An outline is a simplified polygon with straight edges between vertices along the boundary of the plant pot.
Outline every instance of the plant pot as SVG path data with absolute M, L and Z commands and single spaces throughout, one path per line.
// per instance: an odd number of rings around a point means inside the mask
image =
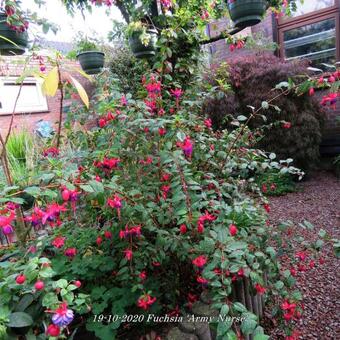
M 135 32 L 129 39 L 129 44 L 132 51 L 136 58 L 149 58 L 153 57 L 156 53 L 157 47 L 156 48 L 157 38 L 157 31 L 153 29 L 149 29 L 145 32 L 150 35 L 150 40 L 146 46 L 144 45 L 140 39 L 141 33 L 142 32 Z
M 17 32 L 10 28 L 6 23 L 7 17 L 4 13 L 0 13 L 0 49 L 1 55 L 21 55 L 25 53 L 25 50 L 28 44 L 28 36 L 27 32 Z M 3 37 L 11 41 L 4 40 L 2 37 Z
M 86 51 L 77 54 L 77 58 L 82 68 L 86 73 L 91 75 L 93 74 L 97 74 L 101 72 L 104 65 L 104 58 L 105 54 L 103 52 L 95 51 Z
M 228 2 L 228 7 L 230 16 L 236 27 L 243 28 L 255 25 L 261 22 L 263 16 L 266 10 L 267 6 L 267 2 L 264 0 L 235 0 L 229 4 Z

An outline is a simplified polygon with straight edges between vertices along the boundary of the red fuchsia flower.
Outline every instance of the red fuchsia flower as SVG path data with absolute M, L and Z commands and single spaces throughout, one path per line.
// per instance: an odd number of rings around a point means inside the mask
M 66 302 L 62 302 L 59 307 L 54 311 L 54 315 L 52 316 L 52 320 L 53 324 L 59 326 L 59 327 L 63 327 L 69 325 L 73 320 L 74 316 L 74 312 L 70 309 L 67 308 L 67 304 Z
M 117 195 L 115 194 L 113 198 L 108 198 L 107 203 L 111 208 L 114 208 L 118 210 L 121 209 L 122 205 L 122 203 L 121 198 Z
M 282 123 L 284 124 L 282 125 L 284 129 L 290 129 L 292 125 L 291 122 L 284 122 L 286 123 Z
M 128 102 L 125 96 L 126 95 L 122 95 L 120 100 L 120 104 L 123 106 L 127 106 L 128 104 Z
M 154 267 L 158 267 L 162 265 L 160 264 L 162 263 L 156 261 L 152 262 L 152 264 Z
M 336 104 L 338 95 L 337 93 L 331 93 L 328 95 L 323 97 L 321 103 L 321 105 L 326 106 L 324 105 L 330 104 L 330 106 L 334 109 L 336 108 Z
M 182 143 L 179 143 L 179 145 L 181 148 L 183 152 L 186 157 L 191 158 L 193 150 L 193 144 L 189 136 L 187 136 Z
M 15 280 L 17 284 L 24 284 L 24 283 L 26 280 L 26 276 L 23 274 L 19 274 L 16 278 Z
M 238 272 L 237 271 L 237 275 L 240 277 L 243 277 L 244 275 L 244 269 L 242 268 L 240 268 Z
M 159 81 L 152 81 L 144 86 L 148 93 L 148 95 L 150 98 L 154 98 L 159 96 L 161 92 L 161 82 Z
M 39 291 L 44 289 L 45 285 L 43 281 L 40 280 L 36 282 L 34 286 L 36 290 L 37 290 Z
M 269 213 L 271 209 L 269 204 L 265 203 L 264 205 L 263 203 L 263 206 L 267 213 Z
M 202 20 L 206 20 L 210 17 L 209 12 L 205 9 L 203 10 L 202 11 L 201 16 L 200 16 Z
M 204 121 L 204 125 L 208 128 L 210 129 L 212 126 L 212 122 L 211 118 L 206 119 Z
M 162 174 L 161 180 L 162 182 L 166 182 L 170 180 L 171 176 L 171 175 L 167 173 L 163 173 L 165 174 Z
M 208 213 L 208 211 L 206 211 L 204 215 L 200 216 L 197 223 L 197 230 L 199 233 L 203 233 L 204 231 L 204 224 L 206 221 L 211 222 L 217 219 L 217 217 L 213 215 Z
M 66 238 L 64 237 L 58 236 L 52 241 L 52 245 L 57 248 L 62 248 L 64 246 L 65 240 Z
M 297 273 L 295 269 L 293 268 L 290 269 L 290 273 L 294 278 L 297 274 Z
M 184 92 L 182 89 L 178 88 L 174 89 L 171 89 L 170 92 L 172 96 L 178 100 L 183 94 Z
M 110 158 L 104 157 L 103 161 L 95 161 L 94 164 L 95 167 L 102 169 L 105 171 L 110 170 L 114 170 L 118 169 L 119 163 L 122 161 L 118 158 Z
M 112 239 L 112 233 L 109 231 L 104 231 L 104 237 L 107 239 Z
M 77 280 L 75 282 L 74 280 L 74 285 L 78 288 L 80 288 L 82 284 L 81 285 L 81 281 Z
M 237 225 L 231 224 L 229 226 L 229 232 L 231 236 L 235 236 L 237 234 L 238 230 L 236 226 Z
M 313 87 L 312 86 L 309 90 L 309 96 L 313 96 L 315 92 L 315 91 Z
M 101 236 L 98 236 L 96 240 L 96 243 L 98 247 L 100 246 L 103 240 Z
M 158 116 L 163 116 L 165 114 L 165 110 L 162 108 L 161 107 L 158 111 Z
M 285 340 L 298 340 L 300 335 L 300 333 L 296 331 L 292 331 L 294 332 L 289 336 L 287 336 L 286 335 Z
M 309 263 L 309 268 L 311 269 L 315 267 L 315 261 L 311 260 Z
M 120 230 L 119 235 L 120 239 L 127 238 L 130 236 L 139 237 L 141 236 L 141 225 L 134 226 L 130 227 L 129 228 L 127 224 L 125 227 L 125 230 Z
M 15 13 L 15 8 L 12 6 L 6 5 L 5 8 L 5 12 L 7 16 L 13 16 Z
M 274 183 L 272 183 L 270 187 L 271 192 L 272 191 L 275 191 L 276 189 L 276 184 Z
M 130 261 L 130 259 L 131 261 L 133 257 L 133 253 L 132 250 L 128 249 L 127 249 L 122 252 L 125 254 L 125 258 Z
M 160 1 L 162 6 L 163 6 L 166 11 L 173 6 L 172 0 L 162 0 Z
M 305 251 L 298 251 L 300 252 L 296 252 L 295 257 L 299 259 L 300 261 L 304 261 L 307 257 L 307 255 Z
M 202 284 L 203 287 L 206 287 L 208 284 L 208 280 L 202 277 L 203 276 L 198 276 L 196 280 L 198 283 Z
M 255 288 L 257 292 L 257 293 L 261 295 L 265 293 L 266 289 L 260 285 L 261 284 L 256 283 Z
M 325 263 L 325 260 L 322 258 L 319 259 L 319 264 L 322 265 Z
M 207 260 L 206 256 L 202 255 L 199 256 L 193 260 L 192 261 L 193 265 L 197 266 L 200 269 L 202 269 L 207 262 Z
M 158 131 L 160 136 L 164 136 L 166 133 L 166 129 L 164 128 L 159 128 Z
M 104 118 L 100 118 L 98 122 L 100 128 L 104 128 L 107 124 L 107 120 Z
M 67 248 L 64 253 L 64 255 L 70 258 L 74 258 L 72 257 L 76 256 L 77 252 L 77 249 L 75 248 Z
M 322 85 L 324 82 L 324 78 L 321 76 L 318 80 L 318 82 L 317 80 L 318 85 Z
M 328 78 L 328 82 L 330 83 L 334 83 L 336 80 L 334 76 L 332 75 Z
M 144 294 L 139 298 L 137 302 L 137 306 L 145 310 L 148 310 L 151 305 L 156 301 L 156 297 L 152 297 L 148 294 Z
M 144 102 L 147 107 L 149 112 L 152 114 L 156 113 L 158 110 L 156 100 L 149 100 L 145 99 Z
M 46 334 L 53 337 L 58 337 L 60 334 L 60 329 L 57 325 L 51 324 L 47 327 L 47 329 Z
M 139 278 L 143 281 L 145 281 L 147 277 L 146 271 L 142 271 L 139 275 Z
M 167 198 L 167 196 L 171 188 L 171 186 L 169 185 L 164 185 L 161 187 L 162 195 L 163 199 L 166 200 Z
M 267 192 L 267 187 L 264 183 L 262 186 L 262 192 L 265 193 Z
M 45 149 L 43 152 L 43 156 L 48 157 L 57 157 L 59 154 L 60 153 L 58 148 L 54 147 L 52 147 Z
M 41 220 L 44 225 L 47 221 L 52 222 L 59 219 L 59 217 L 61 212 L 66 212 L 67 210 L 64 205 L 65 204 L 60 205 L 56 203 L 52 203 L 46 207 L 46 211 L 44 212 L 43 213 L 42 220 Z
M 185 224 L 181 224 L 183 225 L 180 225 L 179 229 L 180 233 L 181 234 L 185 234 L 187 231 L 187 226 Z

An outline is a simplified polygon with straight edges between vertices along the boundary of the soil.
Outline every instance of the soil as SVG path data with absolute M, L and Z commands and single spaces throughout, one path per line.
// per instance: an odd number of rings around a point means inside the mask
M 340 339 L 340 260 L 335 257 L 332 245 L 327 243 L 321 254 L 324 264 L 317 263 L 316 268 L 305 272 L 299 272 L 297 277 L 298 287 L 303 294 L 303 300 L 305 311 L 303 316 L 296 324 L 296 328 L 300 333 L 299 339 L 308 340 L 332 340 Z M 331 238 L 340 238 L 340 180 L 330 173 L 326 172 L 320 172 L 312 175 L 307 181 L 298 184 L 298 191 L 284 196 L 270 198 L 271 207 L 270 218 L 276 225 L 279 221 L 292 220 L 296 226 L 306 219 L 316 227 L 312 231 L 306 230 L 298 231 L 308 240 L 314 240 L 320 229 L 324 229 Z M 266 331 L 271 335 L 270 339 L 283 339 L 272 324 L 270 329 Z

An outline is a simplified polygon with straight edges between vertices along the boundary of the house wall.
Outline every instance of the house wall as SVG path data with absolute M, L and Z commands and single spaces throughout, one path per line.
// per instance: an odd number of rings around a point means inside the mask
M 26 129 L 30 131 L 34 130 L 38 121 L 42 120 L 49 121 L 55 129 L 59 119 L 60 97 L 60 92 L 58 91 L 55 97 L 47 97 L 48 111 L 42 112 L 15 114 L 14 118 L 13 127 L 15 129 Z M 0 76 L 22 76 L 25 66 L 25 59 L 28 56 L 18 56 L 12 57 L 0 57 Z M 0 132 L 4 137 L 7 133 L 11 119 L 11 113 L 7 114 L 0 114 Z M 75 72 L 72 72 L 72 76 L 78 79 L 88 93 L 93 89 L 90 81 Z M 32 76 L 34 71 L 39 70 L 39 60 L 31 60 L 26 67 L 28 71 L 28 76 Z M 79 63 L 75 61 L 63 60 L 61 64 L 65 67 L 74 68 L 80 68 Z M 46 63 L 46 75 L 53 67 L 48 63 Z M 71 101 L 69 100 L 65 100 L 64 105 Z

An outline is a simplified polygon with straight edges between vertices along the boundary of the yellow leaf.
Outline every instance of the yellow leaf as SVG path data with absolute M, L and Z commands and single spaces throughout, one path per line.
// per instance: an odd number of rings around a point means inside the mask
M 58 68 L 56 67 L 54 67 L 48 74 L 45 79 L 42 85 L 42 90 L 45 95 L 50 96 L 55 96 L 56 93 L 58 89 L 59 81 Z
M 72 70 L 78 73 L 89 80 L 89 81 L 93 82 L 93 78 L 82 70 L 80 68 L 76 67 L 71 67 L 71 71 Z
M 70 78 L 78 93 L 83 102 L 88 109 L 89 107 L 89 99 L 85 90 L 81 84 L 79 83 L 80 82 L 73 77 L 71 75 Z

